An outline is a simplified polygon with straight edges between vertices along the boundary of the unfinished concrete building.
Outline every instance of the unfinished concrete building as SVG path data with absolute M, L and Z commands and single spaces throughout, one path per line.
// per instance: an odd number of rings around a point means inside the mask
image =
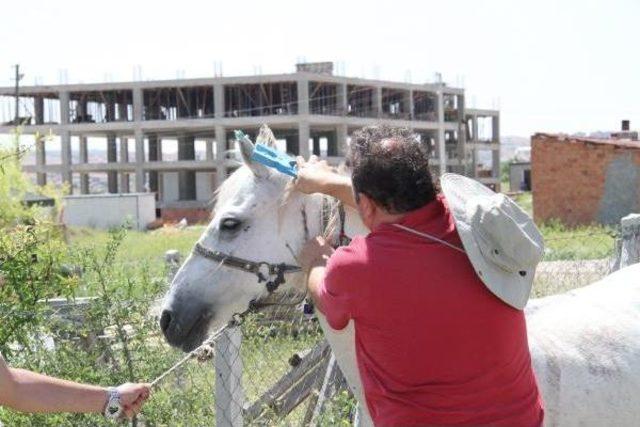
M 466 109 L 464 90 L 441 83 L 417 84 L 346 77 L 333 75 L 331 63 L 298 64 L 295 73 L 284 74 L 173 80 L 21 87 L 19 93 L 20 119 L 23 134 L 44 135 L 51 133 L 60 138 L 59 153 L 49 155 L 49 140 L 40 136 L 36 141 L 35 164 L 25 166 L 25 171 L 35 174 L 38 184 L 44 184 L 51 174 L 58 175 L 77 194 L 93 193 L 91 176 L 106 175 L 106 191 L 113 193 L 142 192 L 150 191 L 157 194 L 158 214 L 168 220 L 184 217 L 193 220 L 207 216 L 213 191 L 238 165 L 229 153 L 233 147 L 233 129 L 241 129 L 253 137 L 261 124 L 267 123 L 273 130 L 281 148 L 295 155 L 317 154 L 333 163 L 340 162 L 347 146 L 350 133 L 363 126 L 379 123 L 408 127 L 414 130 L 431 152 L 433 169 L 439 172 L 452 171 L 474 177 L 498 190 L 499 183 L 499 111 Z M 14 88 L 0 88 L 0 133 L 10 133 L 14 128 Z M 106 151 L 105 159 L 95 162 L 89 157 L 88 140 L 98 140 Z M 491 130 L 480 133 L 480 123 L 488 118 Z M 478 160 L 482 151 L 489 153 L 490 162 Z M 170 153 L 165 149 L 170 143 L 178 148 Z M 56 164 L 48 161 L 49 157 L 60 158 Z

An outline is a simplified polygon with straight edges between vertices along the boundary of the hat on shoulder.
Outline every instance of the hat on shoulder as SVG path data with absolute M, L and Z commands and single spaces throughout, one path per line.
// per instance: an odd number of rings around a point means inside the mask
M 490 291 L 507 304 L 517 309 L 523 309 L 528 301 L 533 283 L 536 267 L 544 255 L 544 245 L 543 238 L 530 216 L 525 212 L 510 198 L 503 194 L 496 193 L 477 181 L 461 175 L 446 173 L 441 178 L 441 187 L 455 220 L 457 230 L 467 254 L 478 276 Z

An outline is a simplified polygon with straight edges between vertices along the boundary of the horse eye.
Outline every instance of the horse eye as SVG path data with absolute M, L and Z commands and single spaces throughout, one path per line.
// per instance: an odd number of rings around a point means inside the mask
M 242 222 L 240 220 L 233 218 L 226 218 L 221 221 L 220 229 L 223 231 L 237 231 L 239 228 Z

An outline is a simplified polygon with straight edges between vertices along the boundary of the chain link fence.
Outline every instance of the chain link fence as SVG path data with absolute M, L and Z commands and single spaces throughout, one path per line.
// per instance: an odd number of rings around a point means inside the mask
M 243 425 L 294 426 L 311 425 L 328 426 L 357 424 L 357 405 L 337 365 L 316 318 L 305 311 L 303 303 L 291 304 L 299 301 L 299 295 L 280 294 L 268 302 L 273 304 L 251 313 L 225 329 L 210 351 L 200 355 L 200 363 L 188 362 L 160 383 L 143 412 L 133 424 L 137 426 L 198 426 L 202 425 L 239 426 Z M 50 323 L 61 330 L 40 339 L 55 342 L 37 361 L 39 367 L 52 367 L 47 372 L 73 379 L 102 383 L 129 380 L 126 367 L 133 366 L 131 374 L 136 380 L 149 381 L 161 374 L 184 355 L 169 347 L 159 331 L 157 320 L 149 307 L 153 305 L 153 299 L 142 295 L 125 301 L 143 315 L 137 318 L 127 305 L 122 307 L 123 319 L 128 319 L 126 324 L 98 328 L 90 320 L 101 307 L 100 299 L 80 300 L 79 304 L 60 303 L 53 306 L 52 319 L 67 319 Z M 546 256 L 537 270 L 534 297 L 550 295 L 589 284 L 630 263 L 637 262 L 640 255 L 640 225 L 635 223 L 633 227 L 595 230 L 586 232 L 546 231 Z M 7 425 L 109 425 L 98 416 L 67 416 L 12 417 L 0 410 L 0 420 Z M 167 274 L 171 279 L 182 261 L 174 250 L 166 255 Z M 112 311 L 115 305 L 125 303 L 114 298 L 108 302 Z M 72 361 L 63 358 L 67 353 Z

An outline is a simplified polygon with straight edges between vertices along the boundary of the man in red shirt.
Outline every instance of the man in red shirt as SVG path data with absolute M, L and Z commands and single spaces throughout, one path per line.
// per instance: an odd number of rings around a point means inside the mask
M 348 158 L 353 170 L 351 181 L 334 173 L 321 161 L 299 162 L 298 189 L 306 193 L 319 192 L 329 194 L 358 209 L 361 219 L 371 232 L 366 236 L 354 238 L 350 245 L 335 251 L 319 237 L 309 242 L 303 252 L 302 263 L 309 273 L 308 286 L 310 294 L 332 328 L 342 330 L 353 319 L 355 327 L 357 360 L 369 411 L 375 424 L 380 426 L 439 425 L 539 427 L 543 419 L 542 403 L 531 364 L 524 313 L 495 296 L 480 279 L 463 248 L 453 216 L 443 195 L 438 193 L 430 174 L 426 147 L 407 129 L 375 126 L 362 129 L 353 135 Z M 427 240 L 408 229 L 434 237 Z

